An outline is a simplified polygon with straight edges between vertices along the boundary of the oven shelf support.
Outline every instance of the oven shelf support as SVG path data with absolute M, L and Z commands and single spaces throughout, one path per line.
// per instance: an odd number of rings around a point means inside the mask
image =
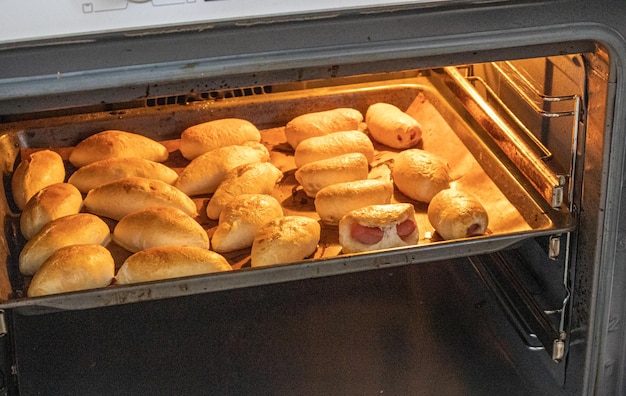
M 552 155 L 548 149 L 539 141 L 533 135 L 514 114 L 507 109 L 505 105 L 499 106 L 508 113 L 508 118 L 513 120 L 515 129 L 500 115 L 474 87 L 475 82 L 481 83 L 481 87 L 485 89 L 491 98 L 500 102 L 495 92 L 481 78 L 474 76 L 465 76 L 457 67 L 444 67 L 443 71 L 445 84 L 461 101 L 466 110 L 481 126 L 512 162 L 525 176 L 528 180 L 551 207 L 558 210 L 565 204 L 571 205 L 574 171 L 576 164 L 572 162 L 568 175 L 557 174 L 543 161 Z M 541 117 L 573 117 L 572 138 L 572 161 L 575 161 L 578 148 L 579 121 L 582 114 L 582 100 L 577 94 L 565 97 L 544 97 L 545 100 L 571 101 L 574 107 L 571 111 L 551 113 L 540 111 Z M 515 132 L 519 130 L 521 134 Z
M 534 350 L 545 349 L 555 362 L 561 362 L 565 355 L 567 334 L 562 325 L 556 326 L 543 308 L 539 307 L 530 292 L 517 277 L 508 260 L 500 253 L 469 258 L 472 264 L 485 283 L 491 290 L 511 321 L 516 331 L 528 348 Z

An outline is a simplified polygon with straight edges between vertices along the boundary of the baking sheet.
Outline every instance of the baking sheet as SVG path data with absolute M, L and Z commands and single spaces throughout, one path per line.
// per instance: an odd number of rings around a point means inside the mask
M 426 218 L 427 205 L 408 198 L 396 190 L 392 201 L 412 203 L 416 210 L 420 239 L 417 246 L 370 253 L 343 255 L 338 240 L 337 227 L 322 225 L 321 239 L 317 251 L 303 262 L 260 268 L 249 268 L 250 248 L 223 254 L 237 271 L 126 286 L 113 285 L 103 289 L 30 299 L 24 297 L 29 279 L 18 274 L 15 252 L 19 252 L 24 242 L 15 231 L 16 215 L 5 217 L 5 231 L 8 245 L 7 266 L 12 291 L 4 306 L 74 309 L 144 300 L 271 283 L 371 269 L 386 265 L 401 265 L 483 253 L 501 249 L 528 237 L 557 233 L 569 228 L 568 217 L 550 209 L 520 182 L 500 160 L 447 105 L 447 98 L 443 98 L 424 80 L 420 83 L 403 83 L 316 89 L 296 93 L 288 92 L 202 105 L 169 112 L 161 108 L 145 109 L 127 113 L 115 120 L 105 117 L 72 118 L 18 132 L 31 138 L 31 144 L 21 139 L 20 156 L 44 148 L 56 150 L 67 160 L 74 144 L 89 135 L 104 129 L 120 129 L 144 134 L 163 142 L 171 154 L 165 164 L 180 172 L 188 162 L 178 151 L 179 135 L 185 127 L 209 120 L 234 116 L 250 120 L 261 129 L 262 141 L 271 151 L 270 161 L 285 174 L 272 194 L 281 202 L 285 213 L 309 216 L 319 220 L 314 207 L 314 201 L 299 190 L 294 175 L 293 151 L 286 142 L 283 126 L 296 115 L 339 107 L 354 107 L 364 114 L 369 105 L 378 102 L 393 103 L 418 120 L 423 128 L 422 141 L 418 147 L 439 155 L 450 165 L 453 184 L 474 194 L 486 208 L 489 215 L 489 229 L 484 236 L 454 241 L 441 241 Z M 377 172 L 393 165 L 393 158 L 397 151 L 375 143 L 376 153 L 371 172 Z M 218 222 L 207 218 L 204 211 L 210 196 L 193 197 L 201 214 L 198 220 L 211 236 Z M 130 253 L 112 243 L 108 246 L 113 253 L 118 269 Z M 73 170 L 68 163 L 68 178 Z M 116 224 L 108 219 L 112 229 Z

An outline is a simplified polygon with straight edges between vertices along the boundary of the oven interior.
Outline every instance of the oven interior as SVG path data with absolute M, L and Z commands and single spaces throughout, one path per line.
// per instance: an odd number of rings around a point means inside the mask
M 4 188 L 4 222 L 2 288 L 5 361 L 3 371 L 7 389 L 18 389 L 25 394 L 68 389 L 124 390 L 169 392 L 184 384 L 188 393 L 199 393 L 208 386 L 225 395 L 264 389 L 270 394 L 284 394 L 289 388 L 298 394 L 341 393 L 350 390 L 410 395 L 418 387 L 427 394 L 444 389 L 444 394 L 555 394 L 580 387 L 581 378 L 572 378 L 571 371 L 581 367 L 579 345 L 584 338 L 591 259 L 586 247 L 595 237 L 588 227 L 598 220 L 592 205 L 584 206 L 585 179 L 591 180 L 599 170 L 584 170 L 603 151 L 602 128 L 605 116 L 609 60 L 604 50 L 599 47 L 591 51 L 549 56 L 290 81 L 260 81 L 256 85 L 212 84 L 187 86 L 161 95 L 142 95 L 137 99 L 71 106 L 32 104 L 36 111 L 16 111 L 7 104 L 0 123 Z M 422 236 L 417 247 L 349 256 L 338 253 L 330 230 L 324 249 L 302 262 L 255 270 L 246 266 L 248 251 L 227 257 L 238 270 L 228 275 L 219 274 L 124 287 L 112 285 L 104 289 L 31 299 L 24 296 L 29 280 L 18 272 L 16 258 L 24 241 L 18 229 L 19 213 L 11 199 L 10 176 L 24 154 L 47 147 L 65 153 L 87 136 L 105 129 L 131 130 L 174 145 L 184 127 L 223 117 L 246 118 L 266 133 L 276 158 L 290 154 L 281 143 L 281 129 L 296 115 L 338 107 L 354 107 L 364 114 L 369 104 L 388 101 L 413 114 L 427 125 L 423 148 L 444 153 L 456 150 L 449 158 L 458 169 L 478 166 L 479 176 L 459 180 L 495 207 L 489 235 L 457 241 L 442 241 L 430 234 Z M 289 184 L 278 193 L 288 210 L 300 211 L 312 202 L 300 203 Z M 448 380 L 436 379 L 443 371 Z M 581 218 L 582 206 L 589 212 Z

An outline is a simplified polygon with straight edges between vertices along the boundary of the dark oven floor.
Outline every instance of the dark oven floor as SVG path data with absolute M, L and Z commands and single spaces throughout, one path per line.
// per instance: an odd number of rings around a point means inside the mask
M 527 350 L 507 323 L 491 294 L 484 286 L 468 261 L 461 260 L 422 264 L 182 298 L 125 305 L 78 312 L 65 312 L 36 316 L 13 315 L 20 395 L 109 394 L 186 395 L 552 395 L 561 393 L 545 368 L 553 364 L 545 352 Z

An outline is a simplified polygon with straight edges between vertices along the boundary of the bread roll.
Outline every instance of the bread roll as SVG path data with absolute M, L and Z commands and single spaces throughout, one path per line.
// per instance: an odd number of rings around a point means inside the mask
M 260 133 L 256 126 L 247 120 L 235 118 L 225 118 L 194 125 L 184 130 L 181 135 L 180 144 L 180 149 L 181 153 L 186 159 L 191 160 L 209 151 L 222 147 L 233 145 L 240 145 L 250 141 L 256 142 L 260 142 L 261 138 Z
M 372 142 L 366 134 L 360 131 L 352 131 L 334 132 L 324 136 L 314 137 L 305 140 L 300 143 L 295 150 L 294 155 L 295 165 L 299 168 L 308 163 L 315 161 L 329 158 L 344 154 L 359 152 L 365 155 L 369 164 L 372 162 L 374 157 L 374 148 Z
M 226 205 L 220 213 L 218 226 L 215 230 L 211 240 L 213 250 L 222 253 L 250 247 L 259 228 L 270 221 L 283 216 L 283 210 L 279 202 L 272 196 L 265 194 L 243 194 L 236 197 Z
M 322 188 L 317 194 L 314 202 L 316 210 L 323 223 L 331 225 L 337 225 L 342 217 L 353 210 L 366 206 L 376 204 L 390 204 L 393 193 L 393 186 L 392 182 L 384 180 L 376 180 L 369 179 L 335 184 Z
M 19 266 L 20 272 L 24 275 L 33 275 L 50 255 L 60 248 L 71 245 L 84 244 L 95 244 L 106 245 L 110 239 L 110 230 L 107 224 L 101 219 L 93 214 L 83 213 L 69 215 L 53 220 L 47 224 L 24 245 L 19 257 Z
M 364 154 L 360 153 L 350 153 L 331 158 L 310 162 L 297 169 L 295 173 L 295 177 L 302 187 L 307 196 L 314 198 L 319 190 L 329 185 L 344 182 L 367 179 L 369 168 L 368 161 Z
M 251 266 L 256 267 L 293 262 L 302 260 L 311 255 L 316 251 L 320 238 L 321 227 L 318 222 L 311 218 L 302 216 L 286 216 L 271 221 L 260 228 L 257 233 L 254 239 L 251 250 Z
M 241 145 L 232 145 L 214 149 L 195 158 L 184 168 L 174 185 L 189 196 L 214 193 L 218 186 L 223 180 L 227 172 L 238 166 L 255 162 L 265 162 L 269 160 L 269 152 L 265 146 L 258 142 L 248 142 Z
M 118 271 L 115 278 L 118 284 L 129 284 L 205 274 L 233 270 L 226 259 L 218 253 L 202 248 L 190 246 L 179 246 L 171 245 L 150 248 L 135 253 L 126 259 Z
M 27 293 L 28 297 L 33 297 L 105 287 L 112 282 L 115 272 L 115 263 L 111 254 L 104 246 L 91 244 L 69 245 L 58 249 L 43 263 L 30 282 Z
M 354 130 L 358 130 L 360 125 L 363 120 L 363 116 L 358 110 L 350 108 L 337 108 L 331 110 L 308 113 L 296 117 L 286 124 L 284 131 L 287 141 L 294 149 L 298 146 L 300 142 L 311 137 L 322 136 L 335 132 Z
M 113 241 L 132 253 L 152 247 L 168 245 L 183 245 L 194 246 L 206 249 L 210 248 L 209 239 L 205 230 L 197 221 L 181 210 L 173 207 L 152 207 L 128 214 L 119 220 L 113 231 Z
M 366 114 L 366 123 L 372 139 L 391 148 L 402 149 L 413 147 L 421 140 L 422 134 L 422 129 L 420 123 L 412 117 L 395 106 L 387 103 L 376 103 L 368 107 Z
M 20 220 L 20 228 L 23 235 L 26 239 L 30 239 L 46 224 L 53 220 L 67 215 L 76 214 L 80 212 L 82 205 L 83 199 L 79 190 L 71 184 L 65 183 L 58 183 L 45 187 L 34 195 L 28 202 L 21 213 Z
M 193 217 L 197 216 L 197 207 L 194 201 L 184 193 L 172 186 L 161 181 L 138 177 L 130 177 L 111 182 L 91 190 L 84 199 L 84 210 L 91 213 L 117 220 L 133 212 L 152 207 L 163 206 L 171 206 L 179 209 Z
M 450 184 L 449 167 L 446 162 L 434 154 L 420 149 L 407 149 L 398 154 L 394 159 L 392 175 L 395 184 L 400 192 L 412 199 L 427 203 L 441 190 L 449 188 Z
M 440 236 L 446 240 L 464 238 L 483 234 L 486 232 L 488 224 L 488 215 L 486 210 L 480 202 L 472 195 L 466 192 L 454 189 L 446 189 L 435 195 L 429 204 L 427 214 L 430 222 Z
M 406 203 L 397 203 L 399 204 L 372 205 L 360 208 L 350 212 L 341 219 L 338 226 L 339 240 L 343 253 L 351 253 L 414 245 L 418 244 L 419 233 L 413 205 Z
M 218 220 L 223 207 L 238 196 L 245 193 L 252 194 L 269 194 L 273 191 L 276 184 L 283 176 L 282 172 L 272 164 L 267 162 L 242 165 L 233 169 L 226 174 L 223 181 L 218 187 L 208 203 L 206 210 L 207 216 L 211 219 Z
M 70 154 L 69 160 L 74 166 L 79 168 L 94 162 L 110 158 L 119 158 L 126 157 L 141 158 L 157 162 L 162 162 L 166 160 L 169 155 L 166 147 L 157 141 L 141 135 L 124 131 L 116 130 L 106 130 L 88 137 L 76 145 Z
M 20 162 L 13 173 L 11 181 L 12 193 L 15 203 L 20 210 L 23 209 L 30 198 L 43 188 L 56 183 L 62 183 L 65 179 L 66 174 L 62 158 L 58 153 L 50 150 L 41 150 L 30 154 Z
M 171 185 L 175 182 L 178 177 L 178 173 L 167 166 L 160 163 L 140 158 L 125 157 L 121 158 L 111 158 L 98 161 L 91 163 L 80 168 L 71 175 L 67 182 L 74 185 L 83 193 L 88 193 L 90 190 L 113 181 L 129 177 L 141 177 L 159 180 Z

